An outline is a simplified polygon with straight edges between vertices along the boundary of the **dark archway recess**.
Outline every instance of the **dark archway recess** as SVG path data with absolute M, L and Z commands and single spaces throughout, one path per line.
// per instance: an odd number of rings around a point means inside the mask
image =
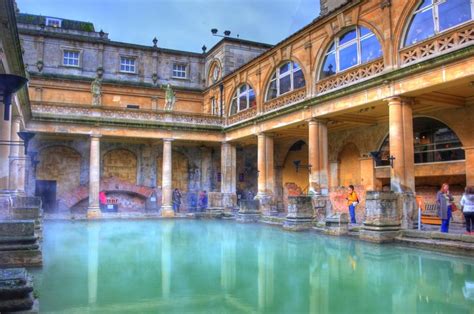
M 416 164 L 462 160 L 465 160 L 465 153 L 460 140 L 453 130 L 446 125 L 441 121 L 426 117 L 413 118 L 414 148 L 414 159 Z M 380 149 L 380 160 L 376 160 L 376 166 L 388 166 L 390 163 L 388 159 L 390 155 L 389 146 L 389 136 L 387 136 L 384 141 Z

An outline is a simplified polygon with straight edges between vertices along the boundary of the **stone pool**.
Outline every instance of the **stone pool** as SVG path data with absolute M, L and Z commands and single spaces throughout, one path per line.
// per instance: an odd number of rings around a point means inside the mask
M 474 260 L 390 245 L 374 245 L 347 238 L 328 237 L 312 233 L 289 233 L 278 228 L 262 225 L 244 225 L 233 222 L 205 220 L 149 220 L 145 221 L 100 221 L 94 222 L 44 221 L 44 267 L 33 271 L 37 293 L 40 298 L 40 311 L 46 313 L 225 313 L 250 313 L 254 312 L 289 313 L 311 312 L 316 313 L 474 313 Z

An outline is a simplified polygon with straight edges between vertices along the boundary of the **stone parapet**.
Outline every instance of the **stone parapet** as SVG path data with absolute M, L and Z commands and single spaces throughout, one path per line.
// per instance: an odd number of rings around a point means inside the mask
M 313 211 L 312 198 L 309 196 L 289 196 L 288 199 L 288 213 L 286 218 L 283 224 L 283 228 L 287 230 L 294 231 L 299 231 L 306 230 L 311 228 L 313 223 Z

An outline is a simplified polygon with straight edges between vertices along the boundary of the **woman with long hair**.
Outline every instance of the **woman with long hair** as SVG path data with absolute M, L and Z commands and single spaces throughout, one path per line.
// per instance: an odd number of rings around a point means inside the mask
M 452 216 L 452 207 L 451 205 L 454 200 L 453 196 L 449 193 L 449 186 L 447 183 L 443 183 L 440 190 L 438 191 L 436 196 L 439 214 L 442 221 L 441 226 L 441 232 L 445 233 L 449 233 L 449 222 Z
M 468 186 L 465 188 L 465 192 L 462 197 L 460 202 L 463 213 L 465 218 L 466 224 L 466 234 L 470 234 L 473 235 L 474 233 L 474 187 L 472 186 Z

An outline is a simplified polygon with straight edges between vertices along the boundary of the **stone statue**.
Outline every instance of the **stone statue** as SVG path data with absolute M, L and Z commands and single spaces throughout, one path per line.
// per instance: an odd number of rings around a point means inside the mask
M 101 104 L 101 93 L 102 95 L 101 88 L 101 80 L 100 78 L 96 78 L 91 84 L 92 101 L 92 105 L 95 106 L 100 106 Z
M 167 111 L 171 111 L 175 108 L 174 107 L 176 101 L 176 97 L 174 92 L 172 89 L 170 84 L 168 83 L 164 88 L 162 84 L 162 86 L 165 90 L 165 108 L 163 108 Z

